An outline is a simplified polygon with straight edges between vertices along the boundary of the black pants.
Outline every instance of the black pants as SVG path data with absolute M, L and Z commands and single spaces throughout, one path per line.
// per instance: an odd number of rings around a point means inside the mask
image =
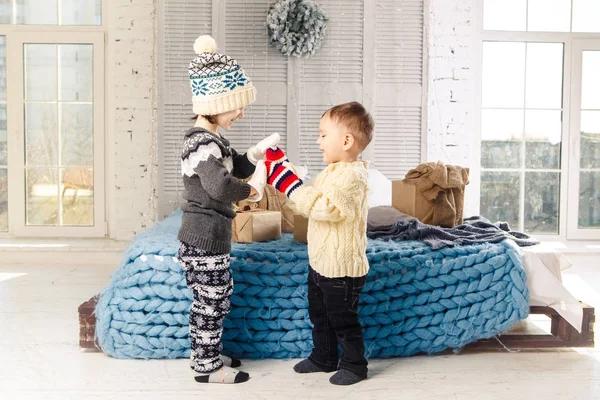
M 362 329 L 358 317 L 359 295 L 366 281 L 366 276 L 355 278 L 348 277 L 340 278 L 326 278 L 309 267 L 308 286 L 309 317 L 314 326 L 312 334 L 313 338 L 314 348 L 309 358 L 312 362 L 326 369 L 344 369 L 349 370 L 360 376 L 365 376 L 367 372 L 367 361 L 364 355 L 364 341 Z M 341 348 L 341 357 L 338 356 L 338 344 Z

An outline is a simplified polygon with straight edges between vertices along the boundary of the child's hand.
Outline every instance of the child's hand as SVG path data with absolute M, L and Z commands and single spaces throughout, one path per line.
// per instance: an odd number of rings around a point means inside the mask
M 250 148 L 246 153 L 248 158 L 253 164 L 257 165 L 257 161 L 264 159 L 266 151 L 269 148 L 278 145 L 280 141 L 280 135 L 277 133 L 275 133 L 262 140 L 256 145 Z
M 295 174 L 302 180 L 308 175 L 308 171 L 307 167 L 303 166 L 297 166 L 291 163 L 285 154 L 282 149 L 277 146 L 273 146 L 267 150 L 265 155 L 267 161 L 274 162 L 285 162 L 289 163 L 289 166 L 293 172 Z
M 272 146 L 267 149 L 266 149 L 265 153 L 266 161 L 269 162 L 281 163 L 284 162 L 289 162 L 286 155 L 280 147 L 276 146 Z
M 289 197 L 293 191 L 303 185 L 302 181 L 295 173 L 293 169 L 293 165 L 289 162 L 286 156 L 279 147 L 267 149 L 266 154 L 267 161 L 264 162 L 267 170 L 267 183 L 275 187 L 279 191 Z

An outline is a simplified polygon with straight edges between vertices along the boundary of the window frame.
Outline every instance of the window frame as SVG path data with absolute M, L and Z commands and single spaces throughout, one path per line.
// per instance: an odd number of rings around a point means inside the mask
M 6 239 L 22 237 L 68 237 L 72 238 L 95 237 L 105 237 L 107 233 L 106 192 L 108 171 L 106 171 L 107 161 L 105 152 L 107 136 L 105 128 L 106 106 L 106 75 L 109 69 L 106 63 L 106 36 L 108 12 L 108 1 L 104 0 L 102 4 L 102 25 L 44 25 L 0 24 L 0 36 L 6 37 L 7 70 L 6 97 L 7 109 L 8 189 L 8 232 L 0 232 L 0 239 Z M 93 121 L 94 133 L 94 226 L 27 226 L 25 212 L 26 204 L 25 173 L 23 87 L 24 82 L 23 53 L 23 44 L 93 44 L 93 107 L 94 117 Z
M 582 57 L 584 51 L 600 51 L 600 33 L 597 39 L 581 39 L 573 41 L 572 52 L 572 68 L 575 79 L 579 84 L 573 86 L 571 106 L 571 115 L 576 117 L 571 118 L 570 127 L 572 134 L 570 138 L 571 146 L 571 166 L 568 171 L 569 179 L 568 196 L 569 212 L 573 217 L 568 219 L 567 224 L 567 238 L 577 240 L 596 240 L 600 239 L 600 228 L 582 228 L 578 227 L 579 213 L 580 162 L 581 113 L 582 71 Z
M 475 10 L 476 16 L 475 20 L 474 51 L 475 105 L 474 116 L 475 138 L 472 153 L 475 167 L 472 171 L 471 180 L 472 187 L 468 190 L 466 195 L 469 203 L 474 205 L 473 212 L 480 215 L 481 181 L 481 153 L 482 91 L 483 43 L 487 41 L 510 42 L 562 43 L 564 47 L 563 66 L 563 82 L 561 150 L 559 210 L 559 227 L 558 234 L 534 234 L 536 238 L 546 241 L 556 240 L 560 241 L 584 239 L 600 239 L 600 229 L 589 229 L 584 232 L 580 229 L 572 229 L 572 220 L 577 225 L 578 207 L 578 200 L 574 205 L 574 185 L 578 185 L 578 156 L 574 153 L 578 146 L 579 133 L 571 134 L 573 127 L 572 120 L 577 111 L 573 107 L 574 98 L 576 90 L 572 92 L 571 88 L 581 88 L 581 70 L 577 75 L 573 66 L 574 48 L 579 42 L 592 39 L 600 39 L 600 33 L 546 32 L 522 31 L 483 31 L 483 2 L 477 2 Z M 520 197 L 522 202 L 524 196 L 523 187 L 525 182 L 521 182 L 521 192 Z

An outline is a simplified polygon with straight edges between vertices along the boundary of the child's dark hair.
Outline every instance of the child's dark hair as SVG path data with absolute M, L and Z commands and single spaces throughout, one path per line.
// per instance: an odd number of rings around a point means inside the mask
M 217 123 L 216 119 L 216 115 L 208 115 L 206 116 L 201 116 L 205 119 L 210 123 L 212 124 L 216 124 Z M 190 118 L 190 119 L 194 121 L 195 121 L 198 119 L 199 115 L 196 115 Z
M 362 152 L 372 140 L 374 127 L 375 123 L 372 117 L 362 104 L 355 101 L 347 103 L 337 105 L 327 110 L 322 117 L 327 115 L 333 120 L 343 125 L 347 128 L 349 133 L 353 135 L 359 146 Z

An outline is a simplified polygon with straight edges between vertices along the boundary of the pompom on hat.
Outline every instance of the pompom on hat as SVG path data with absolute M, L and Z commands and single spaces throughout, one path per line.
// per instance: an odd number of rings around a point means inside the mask
M 193 112 L 198 115 L 216 115 L 246 106 L 254 102 L 256 98 L 256 90 L 249 78 L 236 60 L 224 54 L 217 53 L 217 43 L 210 35 L 202 35 L 196 39 L 193 47 L 197 55 L 190 63 L 188 68 L 192 95 Z

